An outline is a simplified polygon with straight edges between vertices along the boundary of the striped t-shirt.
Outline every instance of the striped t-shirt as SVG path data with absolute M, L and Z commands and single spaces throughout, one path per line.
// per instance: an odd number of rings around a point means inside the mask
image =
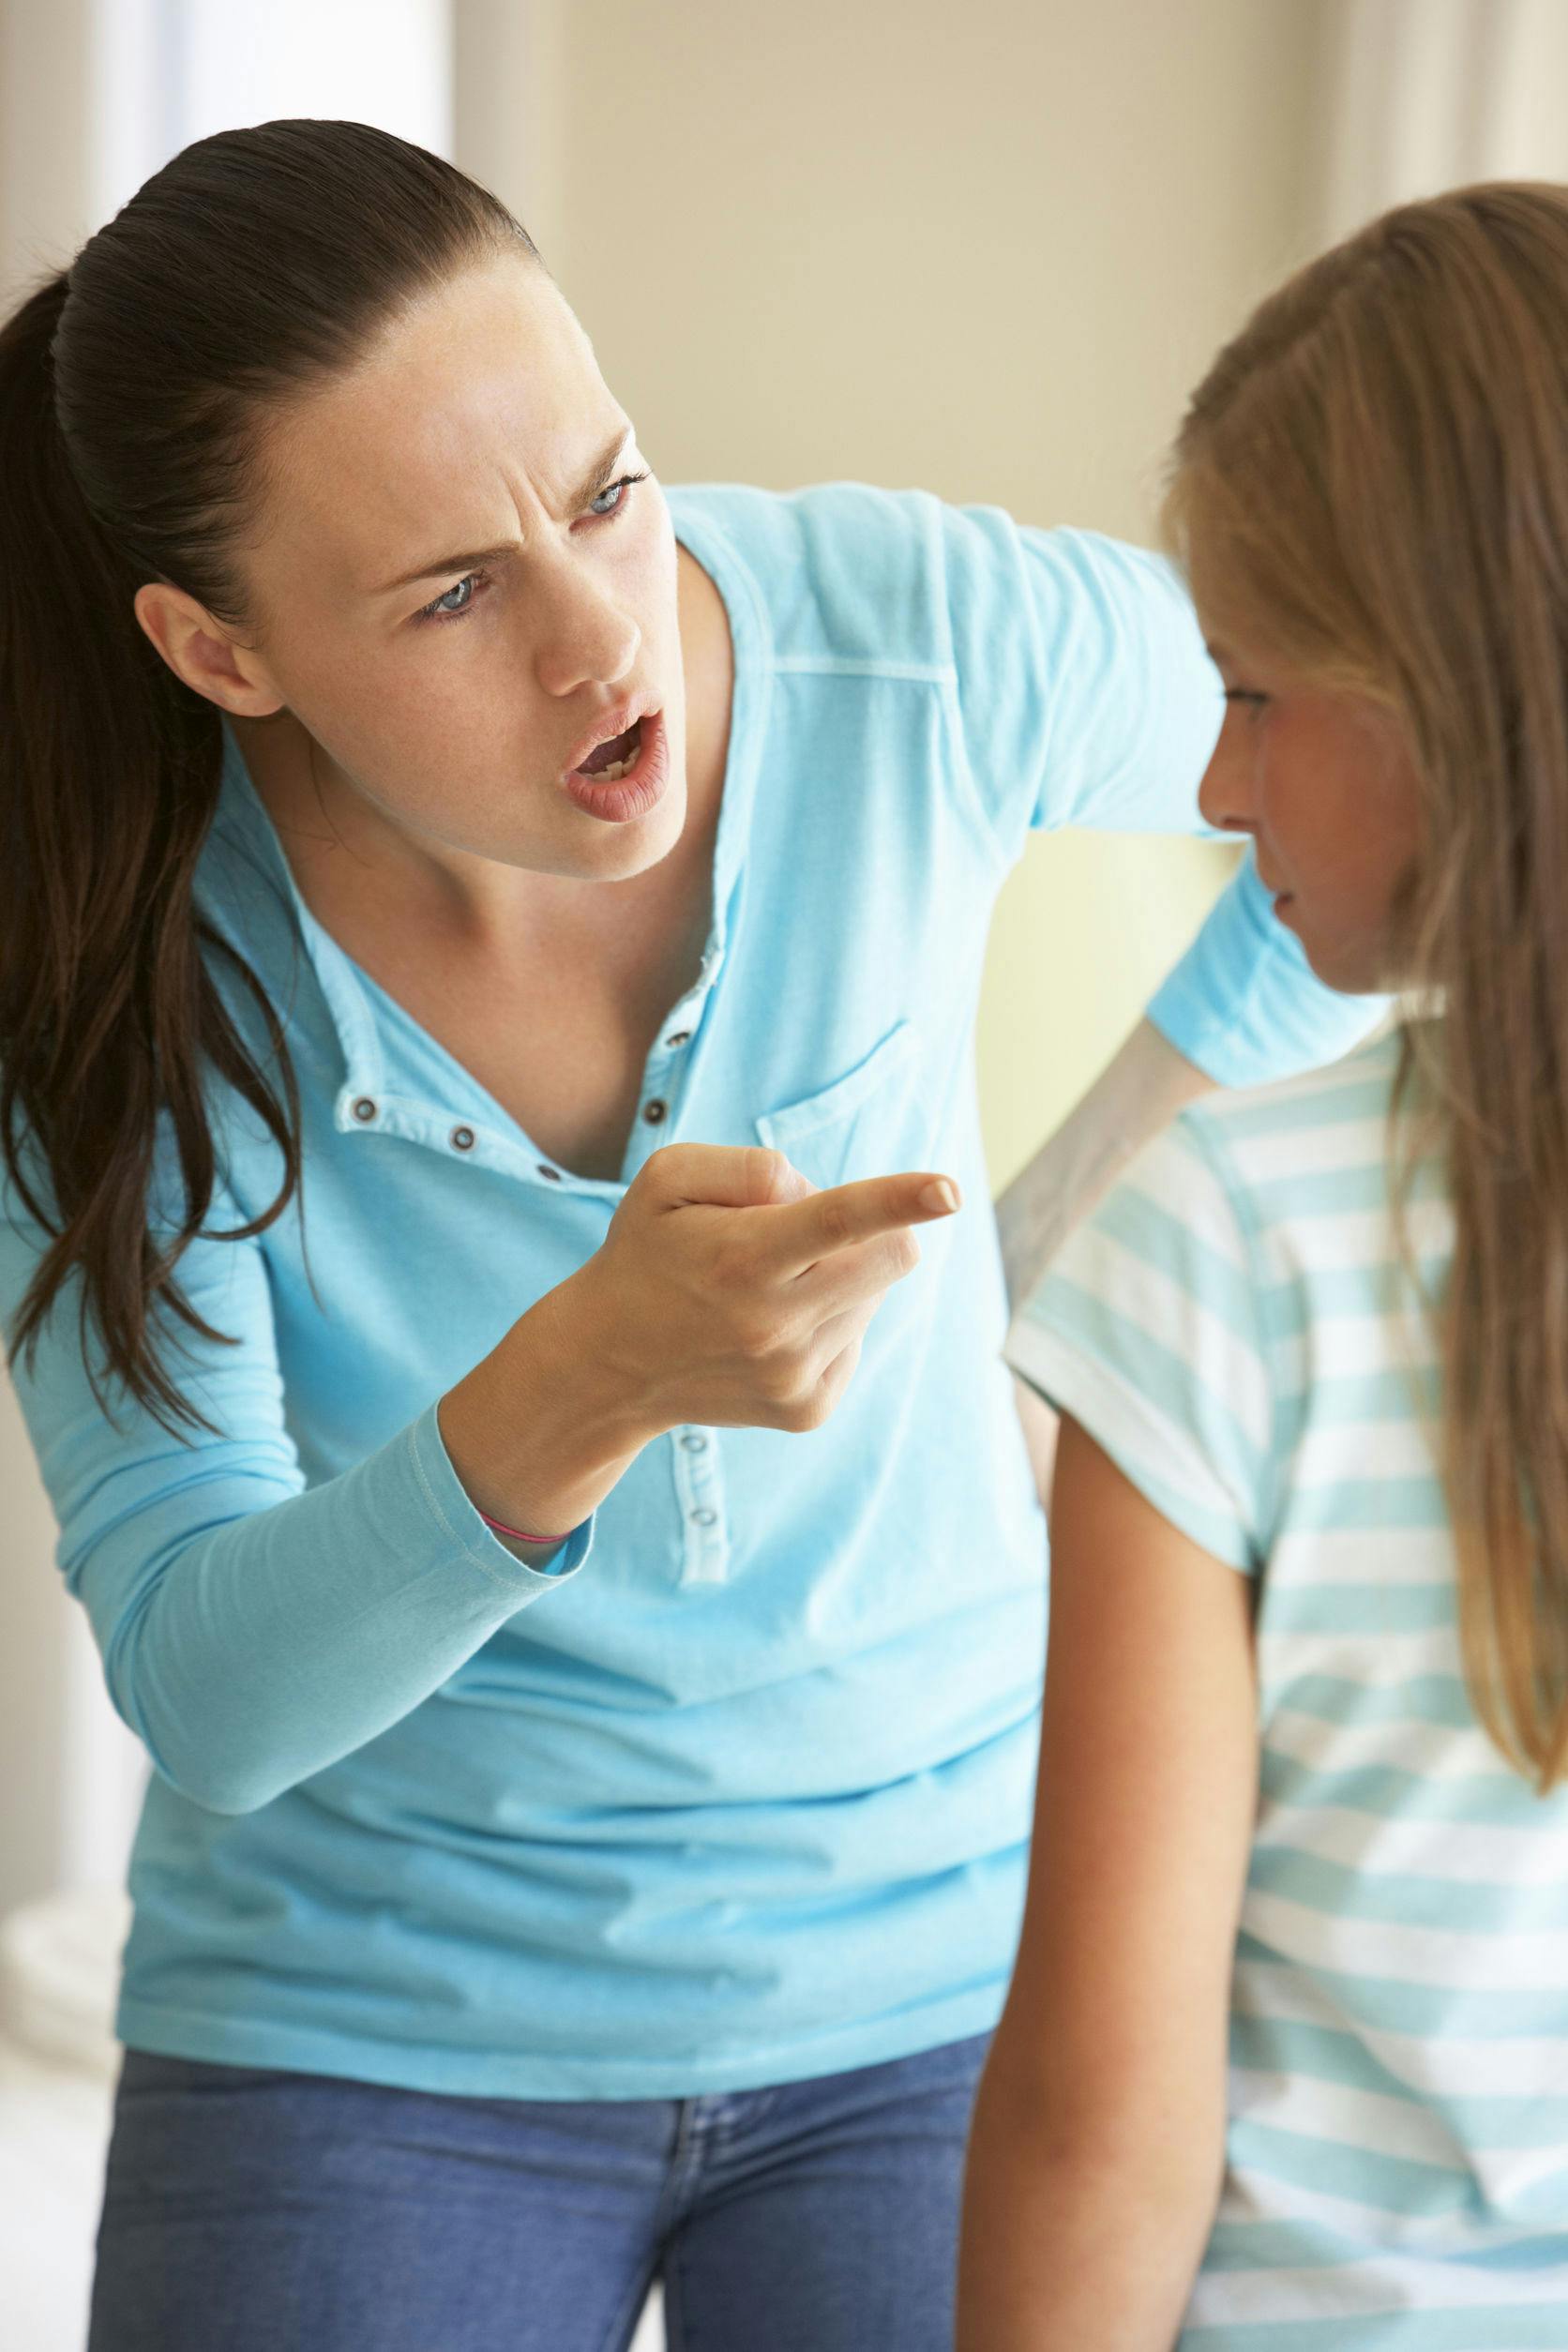
M 1257 1578 L 1261 1791 L 1235 1961 L 1227 2184 L 1180 2342 L 1184 2352 L 1508 2352 L 1568 2344 L 1568 1791 L 1538 1799 L 1482 1733 L 1466 1693 L 1457 1637 L 1455 1555 L 1428 1428 L 1439 1399 L 1436 1342 L 1401 1274 L 1388 1199 L 1386 1122 L 1398 1041 L 1386 1035 L 1327 1070 L 1188 1112 L 1140 1158 L 1093 1218 L 1070 1240 L 1015 1323 L 1008 1349 L 1014 1366 L 1080 1423 L 1166 1517 L 1209 1551 Z M 1425 1285 L 1440 1284 L 1453 1238 L 1440 1168 L 1423 1167 L 1412 1190 L 1409 1231 Z

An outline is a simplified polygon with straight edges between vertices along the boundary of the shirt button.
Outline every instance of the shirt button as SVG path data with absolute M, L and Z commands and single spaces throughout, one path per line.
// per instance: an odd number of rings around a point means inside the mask
M 656 1098 L 645 1105 L 643 1111 L 644 1121 L 650 1124 L 658 1124 L 664 1121 L 669 1108 L 666 1102 Z
M 706 1450 L 708 1440 L 705 1435 L 700 1432 L 688 1431 L 682 1436 L 681 1442 L 684 1448 L 690 1453 L 696 1454 Z
M 474 1131 L 469 1126 L 460 1125 L 452 1130 L 449 1138 L 451 1146 L 457 1152 L 466 1152 L 473 1148 L 475 1139 Z
M 704 1528 L 716 1525 L 717 1518 L 717 1512 L 709 1507 L 704 1506 L 691 1511 L 690 1517 L 694 1524 Z
M 550 1166 L 542 1164 L 537 1167 L 536 1172 L 538 1176 L 549 1181 L 558 1183 L 562 1181 L 560 1171 Z
M 665 1041 L 668 1047 L 672 1048 L 682 1047 L 689 1041 L 692 1033 L 688 1030 L 682 1030 L 670 1034 Z
M 352 1105 L 354 1118 L 364 1124 L 373 1121 L 377 1118 L 378 1107 L 375 1101 L 369 1097 L 359 1097 Z

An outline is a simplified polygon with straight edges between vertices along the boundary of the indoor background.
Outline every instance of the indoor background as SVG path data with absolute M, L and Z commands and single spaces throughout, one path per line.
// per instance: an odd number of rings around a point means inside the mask
M 845 475 L 1004 505 L 1021 520 L 1151 537 L 1165 451 L 1196 376 L 1256 299 L 1294 263 L 1396 197 L 1502 173 L 1568 179 L 1568 0 L 0 0 L 0 300 L 64 261 L 171 152 L 215 128 L 287 114 L 358 116 L 435 147 L 495 188 L 523 220 L 595 340 L 604 371 L 666 479 L 743 479 L 776 488 Z M 90 1642 L 52 1573 L 53 1529 L 10 1395 L 0 1382 L 0 2279 L 33 2278 L 27 2352 L 70 2352 L 78 2341 L 102 2070 L 70 2110 L 58 2075 L 94 2045 L 118 1882 L 141 1780 L 139 1752 L 108 1711 Z M 1064 836 L 1036 841 L 1002 899 L 978 1036 L 992 1178 L 1002 1185 L 1108 1057 L 1229 870 L 1220 849 L 1195 842 Z

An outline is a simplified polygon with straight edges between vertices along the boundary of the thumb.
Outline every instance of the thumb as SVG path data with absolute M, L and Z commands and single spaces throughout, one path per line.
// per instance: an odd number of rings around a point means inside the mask
M 818 1188 L 779 1152 L 768 1150 L 761 1155 L 774 1164 L 769 1182 L 769 1188 L 763 1200 L 755 1205 L 785 1205 L 797 1202 L 814 1194 Z
M 778 1152 L 765 1148 L 683 1144 L 664 1148 L 651 1157 L 638 1178 L 664 1207 L 701 1205 L 743 1208 L 792 1204 L 807 1198 L 817 1188 Z

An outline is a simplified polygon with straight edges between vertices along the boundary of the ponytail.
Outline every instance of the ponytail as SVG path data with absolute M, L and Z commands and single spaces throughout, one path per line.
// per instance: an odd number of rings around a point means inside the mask
M 70 291 L 65 273 L 41 284 L 0 331 L 0 1134 L 5 1168 L 27 1212 L 50 1236 L 10 1335 L 13 1351 L 30 1347 L 73 1271 L 80 1271 L 83 1348 L 95 1324 L 101 1366 L 166 1424 L 200 1422 L 148 1343 L 154 1302 L 208 1337 L 218 1337 L 181 1296 L 171 1269 L 210 1208 L 217 1170 L 203 1097 L 203 1062 L 232 1080 L 262 1116 L 284 1153 L 285 1184 L 267 1218 L 280 1213 L 297 1179 L 297 1114 L 286 1063 L 282 1102 L 249 1057 L 202 961 L 191 885 L 217 795 L 222 739 L 218 710 L 173 676 L 138 626 L 132 606 L 139 577 L 92 518 L 73 477 L 55 412 L 52 348 Z M 155 1244 L 146 1215 L 160 1109 L 170 1121 L 187 1201 L 173 1240 Z

